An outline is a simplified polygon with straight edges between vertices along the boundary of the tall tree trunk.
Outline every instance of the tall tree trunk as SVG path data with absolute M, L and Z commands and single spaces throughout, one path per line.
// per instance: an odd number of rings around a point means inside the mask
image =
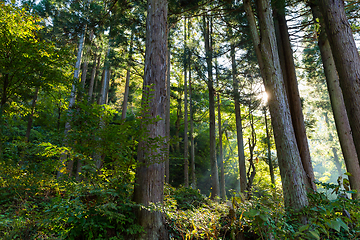
M 91 45 L 86 47 L 85 56 L 84 58 L 82 71 L 81 76 L 81 88 L 82 86 L 81 92 L 85 92 L 86 77 L 88 69 L 88 61 L 91 48 Z M 89 40 L 90 38 L 90 45 L 92 42 L 94 34 L 92 29 L 90 32 Z
M 264 116 L 265 120 L 266 134 L 267 145 L 268 157 L 269 170 L 271 179 L 271 184 L 272 182 L 274 189 L 276 186 L 275 181 L 274 170 L 271 155 L 271 144 L 270 139 L 269 128 L 267 118 L 267 109 L 268 108 L 264 107 Z
M 243 133 L 241 114 L 239 86 L 237 75 L 235 56 L 235 48 L 234 44 L 231 44 L 231 51 L 232 71 L 233 84 L 234 94 L 233 92 L 234 98 L 235 109 L 236 125 L 237 143 L 238 149 L 238 159 L 240 179 L 240 190 L 243 194 L 245 192 L 247 185 L 246 173 L 245 156 L 244 150 Z
M 358 156 L 360 156 L 360 78 L 360 58 L 353 36 L 351 28 L 346 16 L 344 8 L 344 0 L 319 0 L 320 5 L 319 6 L 323 15 L 327 35 L 329 40 L 340 81 L 340 86 L 342 90 L 347 113 L 353 136 L 353 138 Z
M 68 119 L 66 123 L 65 122 L 64 141 L 64 145 L 67 146 L 68 144 L 67 139 L 67 135 L 69 131 L 71 128 L 70 121 L 72 117 L 73 113 L 73 108 L 75 103 L 76 97 L 76 86 L 79 80 L 79 76 L 82 57 L 85 39 L 86 31 L 86 25 L 84 31 L 80 37 L 79 42 L 77 57 L 77 60 L 75 65 L 74 78 L 71 91 L 69 102 L 68 111 Z M 57 174 L 57 178 L 60 178 L 65 172 L 65 168 L 67 156 L 67 152 L 66 152 L 61 155 L 60 160 L 60 165 L 59 170 Z M 66 172 L 71 176 L 73 168 L 73 160 L 69 160 L 68 163 Z
M 195 159 L 194 132 L 193 113 L 192 91 L 192 87 L 191 70 L 191 65 L 189 61 L 189 92 L 190 112 L 190 139 L 191 143 L 190 154 L 191 161 L 192 183 L 192 188 L 195 189 L 197 188 L 197 183 L 196 185 L 197 179 L 196 181 L 195 163 Z M 189 55 L 189 59 L 191 60 L 191 58 Z
M 167 67 L 166 88 L 166 97 L 167 95 L 166 102 L 166 112 L 165 116 L 166 116 L 165 120 L 166 132 L 166 140 L 167 148 L 166 146 L 167 152 L 166 151 L 165 170 L 165 182 L 169 184 L 170 176 L 170 165 L 169 167 L 170 159 L 170 109 L 170 95 L 171 91 L 170 84 L 171 86 L 170 80 L 171 74 L 170 76 L 171 52 L 170 50 L 171 48 L 169 41 L 168 41 L 168 46 L 167 63 Z M 168 39 L 169 39 L 170 34 L 170 30 L 168 30 Z
M 107 99 L 108 94 L 110 78 L 110 73 L 111 75 L 110 68 L 110 64 L 109 57 L 111 49 L 111 40 L 109 40 L 109 45 L 104 64 L 104 68 L 103 77 L 101 88 L 100 95 L 98 103 L 100 105 L 106 105 L 107 103 L 108 97 Z M 94 157 L 95 163 L 95 165 L 98 171 L 102 168 L 103 164 L 103 160 L 105 157 L 104 153 L 102 155 L 99 153 L 95 153 Z M 103 128 L 104 124 L 103 120 L 101 119 L 99 128 Z
M 184 185 L 185 187 L 189 187 L 189 177 L 188 170 L 189 166 L 188 159 L 188 118 L 187 89 L 187 52 L 188 54 L 186 40 L 187 42 L 186 23 L 186 17 L 184 20 L 184 72 Z
M 222 132 L 222 128 L 221 123 L 222 125 L 221 118 L 220 99 L 220 95 L 221 94 L 217 93 L 217 98 L 218 116 L 218 122 L 219 140 L 219 151 L 218 155 L 219 157 L 218 161 L 220 164 L 221 171 L 220 176 L 220 196 L 223 202 L 224 201 L 226 200 L 225 177 L 224 168 L 223 155 Z
M 305 173 L 302 166 L 300 154 L 296 142 L 294 130 L 292 126 L 291 117 L 287 100 L 285 87 L 280 65 L 277 47 L 273 20 L 271 14 L 271 8 L 269 0 L 256 0 L 258 10 L 260 33 L 260 45 L 261 59 L 264 59 L 263 63 L 265 76 L 264 80 L 264 84 L 269 97 L 269 105 L 274 133 L 275 140 L 284 195 L 285 206 L 287 210 L 291 210 L 299 211 L 304 207 L 308 205 L 308 201 L 305 186 Z M 258 61 L 261 61 L 258 55 Z M 256 45 L 255 40 L 253 45 Z
M 109 86 L 110 76 L 110 67 L 109 56 L 111 48 L 111 43 L 109 39 L 109 45 L 107 53 L 106 58 L 104 65 L 104 75 L 101 88 L 99 101 L 99 105 L 103 105 L 107 103 L 107 98 Z
M 95 54 L 94 59 L 93 67 L 91 75 L 89 90 L 89 93 L 88 102 L 91 103 L 93 99 L 94 87 L 97 75 L 98 69 L 100 68 L 101 56 L 101 52 L 99 55 Z
M 310 154 L 302 110 L 300 95 L 299 93 L 295 67 L 287 24 L 285 17 L 285 0 L 275 2 L 274 5 L 275 30 L 277 38 L 277 44 L 279 53 L 280 63 L 284 79 L 290 110 L 292 122 L 294 129 L 297 144 L 300 154 L 302 162 L 307 178 L 306 184 L 308 191 L 316 190 L 315 179 Z
M 357 190 L 358 193 L 353 195 L 357 199 L 360 195 L 360 171 L 359 160 L 355 145 L 347 113 L 341 88 L 340 87 L 339 79 L 329 41 L 328 41 L 324 27 L 324 22 L 318 6 L 311 5 L 314 21 L 319 18 L 321 25 L 320 33 L 318 37 L 318 43 L 321 54 L 330 100 L 335 122 L 341 148 L 347 171 L 353 175 L 349 177 L 350 186 L 352 190 Z
M 148 138 L 150 139 L 166 137 L 165 122 L 166 90 L 166 74 L 167 70 L 166 66 L 167 50 L 167 0 L 148 0 L 147 20 L 145 64 L 142 103 L 148 110 L 144 113 L 143 118 L 158 118 L 162 119 L 145 126 L 148 132 Z M 163 200 L 163 195 L 165 163 L 166 152 L 162 141 L 158 141 L 153 148 L 146 147 L 149 139 L 143 139 L 139 141 L 137 158 L 140 163 L 136 171 L 136 180 L 134 192 L 134 202 L 147 206 L 151 203 L 158 204 L 162 204 Z M 156 240 L 169 238 L 165 225 L 164 215 L 159 211 L 151 211 L 144 209 L 139 209 L 137 213 L 138 223 L 143 227 L 144 232 L 139 235 L 138 239 Z
M 337 149 L 334 147 L 332 147 L 333 156 L 334 158 L 334 162 L 338 172 L 339 176 L 342 176 L 343 173 L 342 172 L 341 164 L 339 160 L 338 154 L 337 153 Z M 359 191 L 356 189 L 352 188 L 352 185 L 351 188 L 352 190 L 356 190 Z
M 28 142 L 29 142 L 31 130 L 33 121 L 33 117 L 35 112 L 35 108 L 38 96 L 39 88 L 40 87 L 36 87 L 35 92 L 33 98 L 31 109 L 31 111 L 28 117 L 27 130 L 26 129 L 25 141 Z
M 210 24 L 211 20 L 206 21 L 206 16 L 203 16 L 205 47 L 207 67 L 208 77 L 207 83 L 209 94 L 209 128 L 210 134 L 209 138 L 210 144 L 210 157 L 211 167 L 212 189 L 211 198 L 214 199 L 220 195 L 218 169 L 216 157 L 216 152 L 215 119 L 215 104 L 214 97 L 215 93 L 213 85 L 213 78 L 212 55 L 211 36 L 211 29 Z
M 122 115 L 121 119 L 124 120 L 126 117 L 127 107 L 129 92 L 130 73 L 132 61 L 133 45 L 133 41 L 134 35 L 132 32 L 131 37 L 129 48 L 128 60 L 126 74 L 126 79 L 124 97 L 122 107 Z

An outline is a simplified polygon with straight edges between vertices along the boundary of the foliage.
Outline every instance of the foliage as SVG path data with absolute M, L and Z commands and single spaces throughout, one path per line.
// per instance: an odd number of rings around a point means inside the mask
M 242 236 L 249 239 L 358 239 L 360 235 L 359 215 L 360 209 L 360 201 L 344 197 L 347 190 L 341 190 L 342 182 L 341 185 L 318 183 L 337 193 L 339 198 L 331 200 L 325 193 L 315 192 L 309 195 L 310 203 L 308 207 L 299 213 L 285 213 L 281 193 L 274 189 L 271 194 L 264 194 L 259 197 L 254 197 L 249 200 L 244 200 L 242 196 L 235 194 L 232 199 L 224 204 L 220 204 L 209 200 L 195 208 L 187 208 L 183 209 L 177 205 L 176 196 L 172 196 L 166 195 L 165 207 L 165 211 L 167 218 L 167 222 L 170 228 L 170 233 L 173 239 L 236 239 Z M 300 221 L 295 221 L 294 214 L 299 217 L 304 215 L 307 220 L 307 224 L 303 225 Z M 185 190 L 190 189 L 179 188 L 183 196 Z M 191 189 L 188 194 L 192 192 Z

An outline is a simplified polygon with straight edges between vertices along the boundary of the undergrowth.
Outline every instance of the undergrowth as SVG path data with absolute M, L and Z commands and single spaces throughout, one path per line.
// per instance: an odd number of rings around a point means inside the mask
M 143 230 L 136 222 L 134 208 L 139 206 L 131 201 L 132 187 L 110 175 L 91 181 L 76 182 L 69 179 L 62 181 L 58 181 L 50 175 L 38 175 L 34 172 L 27 171 L 18 166 L 1 166 L 0 191 L 0 239 L 132 239 Z M 176 188 L 166 185 L 164 192 L 164 206 L 162 207 L 165 217 L 170 239 L 322 239 L 360 239 L 360 203 L 356 200 L 349 199 L 346 194 L 351 192 L 346 190 L 346 185 L 343 180 L 336 184 L 317 183 L 327 192 L 315 192 L 309 195 L 309 206 L 299 214 L 306 217 L 307 224 L 301 224 L 294 220 L 294 215 L 285 212 L 282 202 L 282 195 L 280 190 L 263 191 L 259 194 L 253 194 L 250 200 L 245 200 L 243 196 L 236 193 L 224 203 L 210 200 L 195 190 L 188 188 Z M 330 198 L 328 193 L 337 194 L 337 198 Z

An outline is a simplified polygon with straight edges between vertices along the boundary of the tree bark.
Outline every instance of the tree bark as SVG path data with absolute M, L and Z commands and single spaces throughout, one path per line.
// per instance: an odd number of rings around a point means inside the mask
M 197 188 L 197 183 L 196 185 L 197 179 L 196 181 L 195 163 L 195 159 L 194 132 L 193 113 L 192 91 L 192 87 L 191 70 L 191 66 L 189 62 L 189 92 L 190 112 L 190 139 L 191 143 L 190 154 L 191 161 L 192 183 L 192 188 L 195 189 Z M 190 55 L 189 58 L 190 59 L 191 59 Z
M 68 113 L 68 119 L 66 123 L 65 122 L 64 141 L 64 145 L 67 146 L 68 144 L 67 139 L 67 135 L 70 129 L 71 129 L 70 120 L 72 118 L 73 112 L 73 108 L 75 103 L 76 97 L 76 86 L 79 80 L 79 76 L 82 57 L 85 39 L 86 31 L 86 27 L 85 25 L 85 29 L 81 36 L 80 36 L 77 56 L 77 60 L 75 65 L 74 78 L 71 91 L 69 100 Z M 64 171 L 66 163 L 67 156 L 67 152 L 66 152 L 61 155 L 60 160 L 60 165 L 59 170 L 57 174 L 57 178 L 59 178 L 63 175 L 65 171 Z M 67 169 L 67 173 L 71 176 L 73 168 L 73 160 L 68 161 Z
M 232 68 L 232 72 L 234 95 L 235 112 L 236 122 L 236 131 L 237 137 L 238 155 L 239 171 L 240 179 L 240 190 L 243 194 L 246 190 L 247 184 L 246 174 L 245 155 L 244 151 L 243 132 L 241 115 L 240 98 L 239 89 L 238 84 L 239 86 L 237 75 L 235 56 L 235 48 L 234 44 L 231 44 L 231 50 L 230 55 L 231 53 Z
M 226 201 L 226 196 L 225 181 L 224 164 L 223 159 L 222 132 L 222 128 L 221 123 L 222 125 L 221 118 L 220 99 L 220 95 L 218 92 L 217 96 L 218 118 L 218 122 L 219 140 L 219 151 L 218 155 L 219 157 L 218 161 L 220 164 L 220 169 L 221 167 L 220 174 L 220 196 L 222 200 L 222 201 Z
M 93 99 L 94 86 L 94 82 L 95 83 L 98 70 L 100 67 L 101 58 L 101 54 L 98 55 L 98 57 L 95 53 L 93 67 L 91 75 L 88 97 L 88 102 L 91 103 Z
M 215 104 L 214 97 L 215 93 L 213 85 L 213 79 L 212 54 L 211 37 L 211 33 L 210 24 L 211 20 L 206 21 L 206 16 L 203 16 L 205 47 L 206 57 L 208 76 L 207 84 L 209 93 L 209 120 L 210 154 L 211 170 L 212 188 L 211 199 L 215 199 L 220 196 L 219 182 L 218 169 L 216 157 L 216 149 L 215 118 Z
M 124 120 L 125 120 L 126 116 L 129 91 L 130 73 L 132 61 L 132 57 L 133 49 L 132 51 L 133 45 L 133 33 L 132 33 L 129 47 L 129 51 L 127 67 L 126 75 L 126 79 L 124 97 L 122 107 L 122 115 L 121 119 Z
M 188 169 L 189 169 L 188 156 L 188 115 L 187 86 L 187 53 L 188 53 L 187 49 L 187 45 L 186 40 L 187 42 L 186 23 L 186 17 L 184 20 L 184 72 L 184 185 L 185 187 L 189 187 L 189 176 Z
M 185 16 L 184 23 L 184 185 L 185 187 L 189 187 L 189 175 L 188 171 L 189 167 L 188 158 L 188 105 L 187 98 L 188 100 L 187 91 L 187 42 L 186 44 L 187 38 L 187 34 L 186 27 L 187 29 L 186 22 L 186 18 Z
M 108 96 L 109 85 L 111 72 L 110 71 L 110 64 L 109 57 L 111 49 L 111 41 L 109 38 L 109 43 L 108 50 L 106 56 L 105 62 L 104 63 L 104 67 L 103 78 L 101 88 L 100 95 L 98 103 L 100 105 L 105 105 L 107 104 Z M 97 153 L 96 152 L 94 156 L 95 164 L 95 165 L 98 171 L 102 168 L 103 164 L 103 160 L 105 157 L 104 152 L 103 154 Z M 103 128 L 104 127 L 104 123 L 102 119 L 101 118 L 99 128 Z
M 305 173 L 303 169 L 299 152 L 297 147 L 295 135 L 291 120 L 291 117 L 287 100 L 285 87 L 280 64 L 275 35 L 274 24 L 272 19 L 270 2 L 267 0 L 256 0 L 259 18 L 260 34 L 260 46 L 261 58 L 264 65 L 264 84 L 269 97 L 269 105 L 278 157 L 284 195 L 285 206 L 287 210 L 292 210 L 299 211 L 308 204 L 307 194 L 305 188 Z M 256 45 L 255 40 L 253 45 Z
M 170 111 L 170 96 L 171 90 L 170 86 L 171 86 L 170 80 L 171 74 L 170 76 L 171 56 L 171 50 L 170 52 L 171 47 L 169 41 L 168 42 L 167 65 L 166 89 L 166 97 L 167 95 L 166 102 L 166 112 L 165 116 L 166 116 L 165 120 L 166 132 L 166 140 L 167 148 L 165 164 L 165 182 L 169 184 L 170 176 L 170 165 L 169 167 L 170 161 Z M 170 30 L 168 30 L 168 39 L 170 35 Z
M 144 138 L 139 141 L 137 158 L 140 163 L 136 171 L 136 180 L 134 192 L 134 201 L 147 207 L 151 203 L 162 205 L 163 199 L 163 193 L 165 170 L 165 162 L 166 152 L 163 140 L 166 136 L 165 123 L 166 89 L 166 75 L 167 69 L 166 65 L 167 51 L 167 0 L 148 0 L 146 31 L 146 47 L 144 76 L 142 101 L 143 107 L 149 109 L 143 114 L 143 119 L 154 119 L 159 117 L 161 119 L 146 125 L 148 139 Z M 138 209 L 137 214 L 138 223 L 143 227 L 144 232 L 139 235 L 138 239 L 156 240 L 169 238 L 165 227 L 164 216 L 159 210 L 151 211 L 144 209 Z M 156 142 L 152 149 L 148 147 L 149 139 L 161 138 L 161 140 Z
M 274 4 L 275 32 L 277 36 L 277 40 L 278 46 L 280 63 L 283 75 L 290 109 L 292 124 L 293 125 L 297 144 L 301 158 L 302 164 L 307 177 L 306 186 L 307 184 L 307 191 L 316 190 L 314 173 L 311 161 L 310 152 L 308 144 L 301 103 L 300 95 L 299 93 L 295 67 L 287 24 L 285 17 L 285 1 L 278 1 Z
M 339 75 L 340 82 L 340 86 L 342 90 L 347 113 L 353 136 L 353 138 L 358 156 L 360 156 L 360 58 L 353 36 L 351 28 L 346 16 L 344 8 L 344 1 L 340 0 L 319 0 L 319 6 L 323 14 L 326 32 L 329 40 L 337 71 Z
M 351 189 L 355 190 L 359 193 L 353 195 L 354 198 L 359 198 L 360 194 L 360 169 L 359 160 L 355 145 L 344 101 L 343 93 L 340 87 L 339 77 L 336 68 L 332 52 L 324 27 L 325 24 L 319 9 L 317 6 L 311 5 L 314 21 L 316 24 L 316 19 L 320 20 L 321 27 L 319 36 L 318 37 L 318 43 L 321 54 L 327 86 L 336 127 L 347 171 L 353 176 L 349 176 L 349 180 Z

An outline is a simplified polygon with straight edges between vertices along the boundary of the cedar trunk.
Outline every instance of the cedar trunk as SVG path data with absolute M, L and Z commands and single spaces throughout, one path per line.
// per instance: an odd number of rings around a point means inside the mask
M 189 93 L 190 111 L 190 139 L 191 143 L 190 154 L 191 162 L 192 184 L 191 184 L 193 189 L 196 189 L 196 181 L 195 162 L 195 155 L 194 136 L 194 132 L 193 113 L 192 92 L 191 72 L 191 67 L 189 67 Z M 191 59 L 190 56 L 189 59 Z M 189 66 L 191 66 L 190 63 Z
M 167 0 L 148 0 L 146 31 L 146 47 L 143 89 L 142 104 L 144 111 L 143 119 L 150 119 L 161 118 L 159 120 L 145 124 L 147 132 L 145 138 L 140 139 L 138 147 L 138 153 L 137 157 L 139 165 L 136 171 L 136 180 L 134 192 L 134 202 L 147 206 L 151 203 L 161 205 L 163 201 L 163 193 L 165 170 L 165 159 L 166 155 L 165 140 L 166 136 L 165 123 L 165 112 L 167 99 L 166 92 L 166 77 L 167 69 L 166 65 L 167 51 Z M 138 223 L 143 227 L 144 233 L 139 234 L 138 239 L 156 240 L 161 239 L 168 239 L 168 234 L 165 226 L 164 217 L 160 210 L 150 211 L 143 208 L 137 210 L 137 215 Z M 150 142 L 151 139 L 161 139 L 155 142 Z M 151 148 L 148 144 L 152 144 Z
M 170 74 L 171 54 L 171 50 L 170 52 L 171 47 L 169 43 L 168 43 L 167 64 L 166 88 L 166 97 L 167 95 L 166 104 L 165 122 L 166 132 L 166 143 L 167 145 L 166 150 L 165 171 L 165 182 L 169 184 L 170 176 L 170 165 L 169 167 L 170 161 L 170 124 L 171 126 L 170 119 L 170 95 L 171 91 L 170 84 L 171 86 L 170 79 L 171 75 Z M 168 36 L 169 38 L 170 30 L 167 30 L 169 31 Z
M 217 97 L 218 116 L 218 122 L 219 140 L 219 154 L 218 152 L 219 157 L 220 169 L 221 167 L 220 173 L 221 171 L 220 180 L 220 196 L 223 202 L 224 201 L 226 200 L 225 177 L 224 169 L 223 156 L 222 135 L 221 116 L 220 99 L 220 95 L 218 92 Z
M 231 44 L 231 52 L 232 68 L 232 72 L 234 95 L 235 112 L 236 122 L 237 143 L 238 149 L 238 161 L 239 165 L 240 183 L 240 190 L 243 194 L 245 192 L 247 185 L 246 173 L 245 156 L 244 152 L 243 133 L 241 114 L 239 89 L 238 84 L 239 86 L 237 75 L 235 57 L 235 48 L 234 44 Z
M 270 2 L 267 0 L 256 0 L 259 18 L 260 34 L 260 50 L 264 68 L 264 82 L 265 88 L 269 96 L 269 106 L 277 151 L 280 171 L 284 195 L 285 206 L 287 210 L 291 209 L 297 211 L 308 205 L 307 194 L 305 188 L 305 173 L 303 169 L 299 152 L 297 146 L 286 94 L 276 43 L 275 33 L 273 20 L 271 14 Z
M 339 78 L 336 69 L 335 64 L 330 45 L 325 32 L 322 27 L 318 39 L 318 43 L 321 54 L 330 100 L 340 144 L 342 151 L 347 171 L 352 174 L 349 179 L 351 189 L 355 190 L 359 193 L 353 195 L 353 197 L 358 198 L 360 193 L 360 169 L 358 157 L 353 139 L 352 133 L 344 102 L 342 91 L 340 87 Z M 320 11 L 318 7 L 311 5 L 314 21 L 319 18 L 323 28 L 324 23 Z M 336 149 L 333 148 L 334 160 L 337 158 Z
M 326 31 L 332 51 L 340 81 L 340 86 L 342 90 L 348 117 L 351 128 L 356 149 L 358 157 L 360 154 L 360 78 L 360 57 L 355 43 L 350 25 L 345 14 L 344 5 L 344 1 L 340 0 L 319 0 L 320 6 L 324 19 Z
M 188 171 L 189 167 L 188 158 L 188 112 L 187 91 L 187 47 L 186 43 L 187 39 L 186 26 L 186 17 L 184 20 L 184 46 L 185 44 L 184 51 L 184 185 L 186 188 L 189 187 L 189 175 Z
M 68 114 L 69 118 L 67 122 L 65 123 L 64 140 L 64 145 L 67 146 L 68 144 L 67 139 L 67 135 L 68 133 L 71 129 L 70 120 L 72 116 L 73 112 L 73 107 L 75 103 L 76 97 L 76 86 L 79 79 L 79 75 L 82 57 L 85 39 L 86 31 L 86 27 L 85 25 L 85 29 L 79 40 L 79 44 L 77 56 L 77 60 L 75 66 L 74 74 L 74 78 L 70 95 L 68 110 Z M 60 160 L 60 165 L 59 170 L 57 174 L 57 178 L 60 178 L 65 171 L 64 172 L 67 157 L 67 153 L 66 152 L 61 155 Z M 70 177 L 72 172 L 73 166 L 73 160 L 69 160 L 67 168 L 67 173 L 68 173 Z
M 275 20 L 275 30 L 277 37 L 278 48 L 281 67 L 285 84 L 291 115 L 292 124 L 294 129 L 297 145 L 301 158 L 302 164 L 306 174 L 307 180 L 306 182 L 307 190 L 316 190 L 316 186 L 314 182 L 315 178 L 310 155 L 303 115 L 302 110 L 301 102 L 296 75 L 295 67 L 287 24 L 285 17 L 285 1 L 279 1 L 274 5 L 276 10 L 274 10 Z
M 132 32 L 130 42 L 128 60 L 126 74 L 126 79 L 124 97 L 122 107 L 122 114 L 121 119 L 124 120 L 126 119 L 127 106 L 128 102 L 129 91 L 130 75 L 131 65 L 132 59 L 132 55 L 133 49 L 132 51 L 133 45 L 133 34 Z
M 220 195 L 219 182 L 218 169 L 216 157 L 216 149 L 215 118 L 215 102 L 214 97 L 215 93 L 213 85 L 213 76 L 212 69 L 213 71 L 212 62 L 212 52 L 210 28 L 210 20 L 207 21 L 205 16 L 203 17 L 204 31 L 205 47 L 207 67 L 208 77 L 207 83 L 209 94 L 209 114 L 210 150 L 211 174 L 212 184 L 212 188 L 211 198 L 214 199 Z

